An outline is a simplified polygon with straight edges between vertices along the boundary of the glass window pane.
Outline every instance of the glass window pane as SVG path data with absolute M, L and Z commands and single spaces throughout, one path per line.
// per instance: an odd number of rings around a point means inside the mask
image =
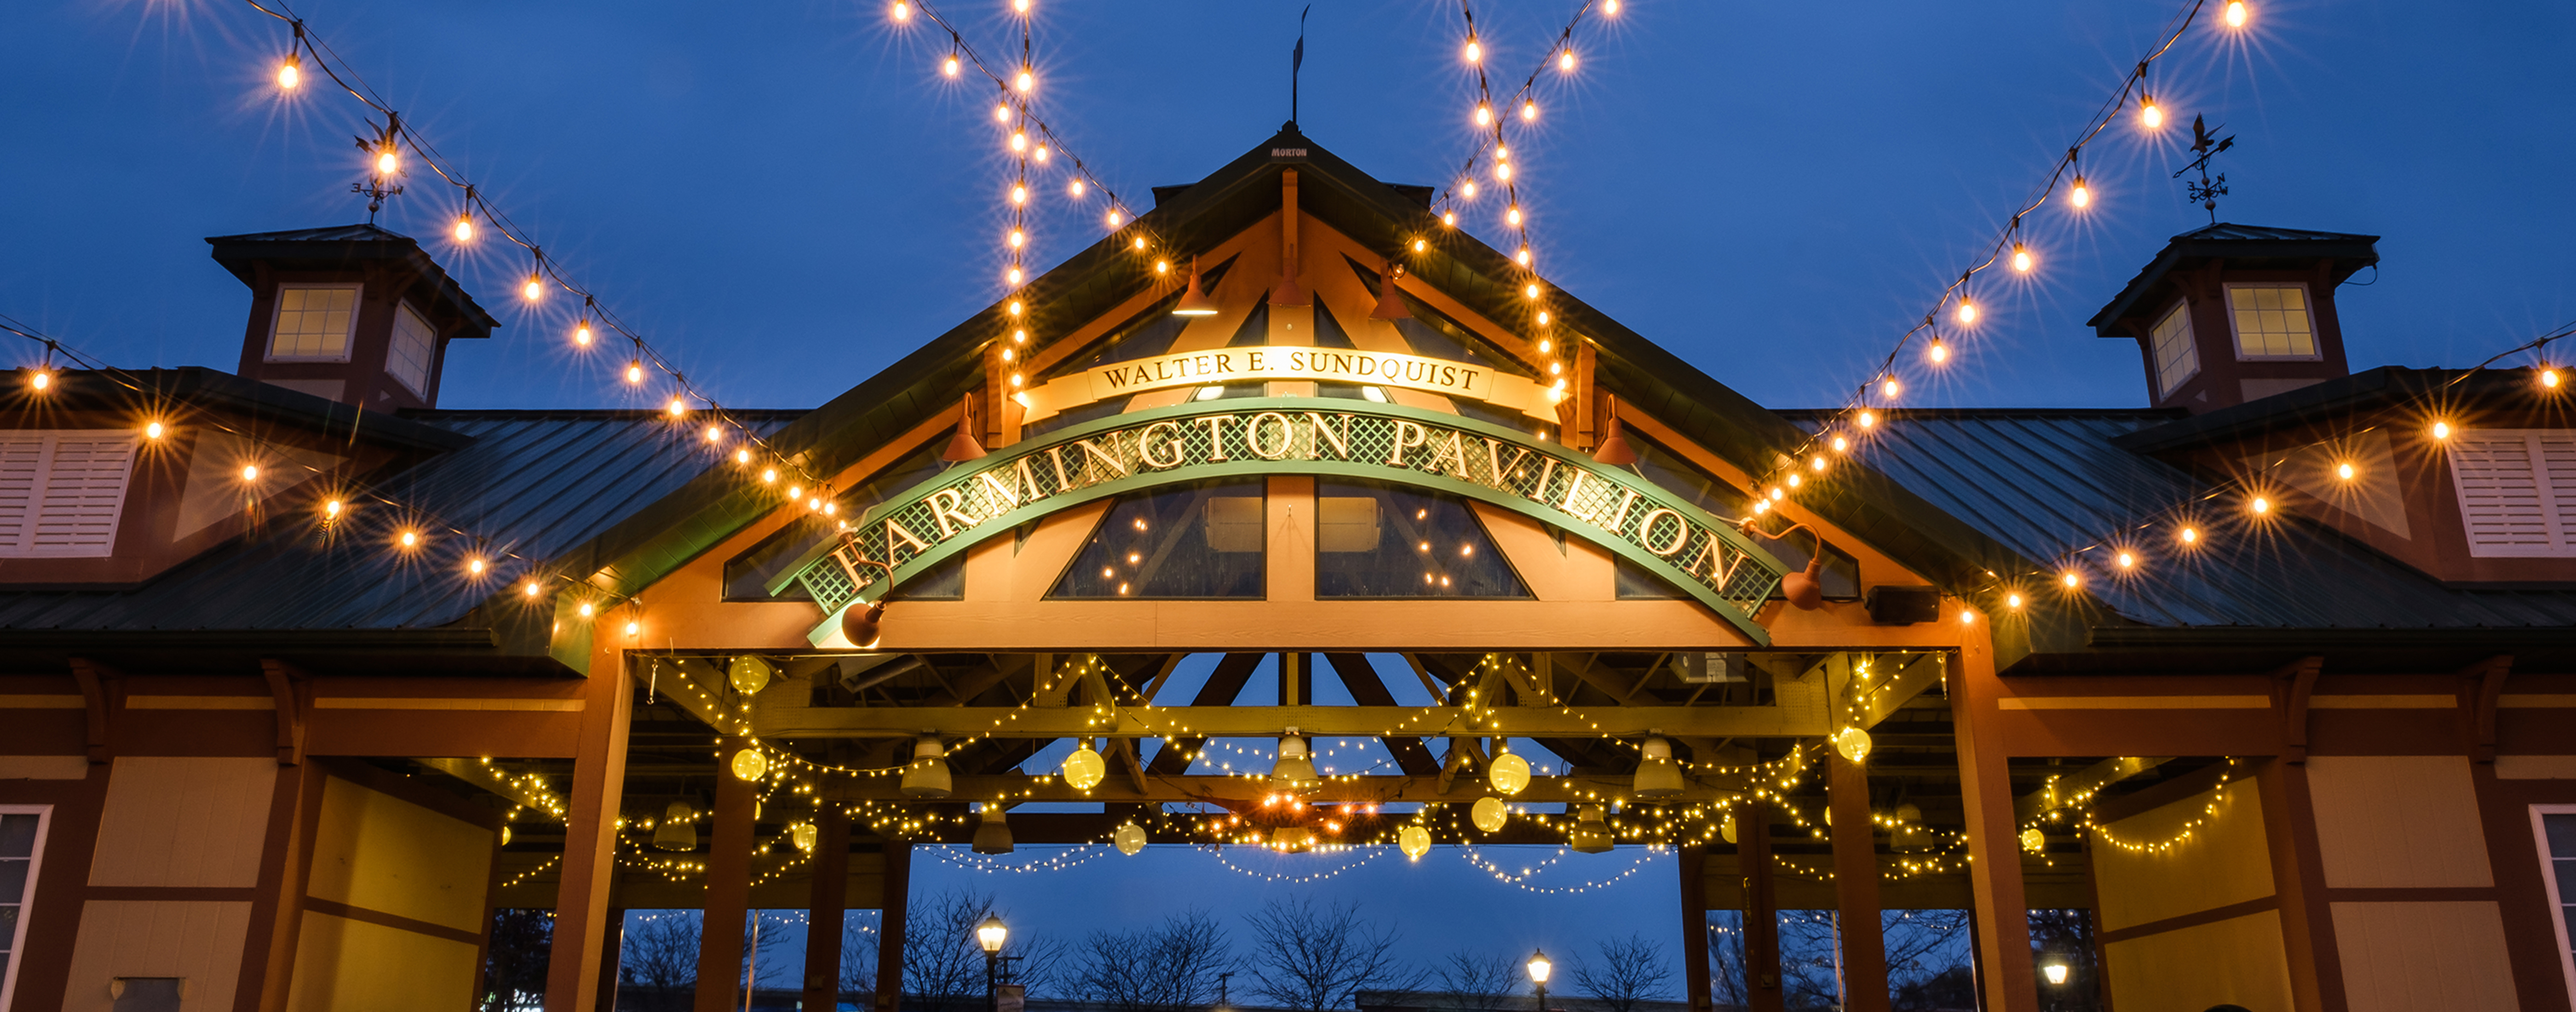
M 1266 596 L 1266 541 L 1263 479 L 1257 478 L 1200 483 L 1121 498 L 1048 596 L 1055 599 L 1140 598 L 1181 599 L 1259 599 Z
M 0 860 L 0 903 L 15 903 L 23 898 L 26 878 L 32 862 L 27 860 Z
M 2552 856 L 2567 858 L 2576 858 L 2576 812 L 2566 813 L 2549 813 L 2542 816 L 2546 836 Z M 2576 897 L 2565 897 L 2575 903 Z
M 32 855 L 38 817 L 34 814 L 0 814 L 0 857 L 28 857 Z
M 408 304 L 399 304 L 387 362 L 387 371 L 413 393 L 426 396 L 429 371 L 435 343 L 435 329 Z
M 345 359 L 348 333 L 356 308 L 358 288 L 350 286 L 281 286 L 278 291 L 278 307 L 270 354 L 271 358 L 306 358 Z
M 2271 357 L 2312 357 L 2317 354 L 2313 326 L 2304 288 L 2296 285 L 2230 285 L 2227 290 L 2241 356 L 2250 358 Z
M 1530 592 L 1497 550 L 1471 508 L 1462 501 L 1406 487 L 1374 483 L 1323 481 L 1317 482 L 1316 591 L 1317 598 L 1408 598 L 1425 597 L 1528 598 Z
M 1677 600 L 1690 599 L 1688 595 L 1668 581 L 1622 556 L 1614 556 L 1616 598 L 1620 600 Z

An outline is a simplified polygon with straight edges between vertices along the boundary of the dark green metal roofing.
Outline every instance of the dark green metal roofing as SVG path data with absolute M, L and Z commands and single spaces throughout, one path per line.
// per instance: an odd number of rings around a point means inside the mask
M 2086 323 L 2101 337 L 2133 337 L 2118 328 L 2118 320 L 2155 308 L 2170 273 L 2220 259 L 2239 269 L 2306 269 L 2320 261 L 2330 265 L 2329 282 L 2339 283 L 2365 266 L 2377 264 L 2376 236 L 2312 231 L 2263 226 L 2219 223 L 2176 236 L 2109 302 Z

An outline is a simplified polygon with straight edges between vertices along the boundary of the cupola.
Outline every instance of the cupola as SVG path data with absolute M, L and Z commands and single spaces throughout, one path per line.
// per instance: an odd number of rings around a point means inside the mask
M 2196 414 L 2263 398 L 2349 374 L 2334 298 L 2336 287 L 2361 268 L 2376 265 L 2375 236 L 2218 223 L 2176 237 L 2108 304 L 2088 322 L 2100 337 L 2135 339 L 2140 346 L 2150 402 L 2159 407 L 2179 407 Z
M 487 337 L 498 324 L 413 239 L 367 223 L 337 227 L 207 238 L 213 257 L 251 289 L 252 295 L 239 376 L 370 409 L 434 408 L 449 340 Z

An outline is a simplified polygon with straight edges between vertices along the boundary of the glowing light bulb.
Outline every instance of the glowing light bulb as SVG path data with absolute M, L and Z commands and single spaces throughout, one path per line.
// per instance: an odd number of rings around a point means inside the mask
M 2024 600 L 2021 594 L 2016 592 L 2007 594 L 2006 599 L 2007 607 L 2013 609 L 2017 610 L 2022 607 Z
M 1850 444 L 1848 439 L 1841 435 L 1835 435 L 1831 441 L 1831 446 L 1834 451 L 1839 452 L 1847 452 Z
M 1551 323 L 1551 314 L 1546 310 L 1541 309 L 1537 314 L 1536 322 L 1543 326 Z
M 2250 510 L 2258 515 L 2268 514 L 2272 507 L 2267 498 L 2257 497 L 2250 502 Z
M 2180 529 L 2177 539 L 2187 546 L 2197 544 L 2200 536 L 2195 528 L 2187 526 Z
M 1009 114 L 1009 110 L 1007 105 L 997 103 L 994 109 L 994 118 L 996 122 L 1002 122 L 1007 121 Z
M 2133 553 L 2126 551 L 2120 551 L 2116 557 L 2117 565 L 2123 570 L 2134 568 L 2137 560 Z
M 1521 118 L 1526 122 L 1534 122 L 1538 115 L 1538 111 L 1534 101 L 1525 100 L 1521 110 Z
M 1473 114 L 1475 123 L 1480 126 L 1492 124 L 1492 110 L 1488 104 L 1481 102 L 1476 107 Z
M 748 448 L 738 449 L 735 457 L 737 464 L 747 465 L 751 462 L 752 456 L 751 452 Z
M 675 419 L 684 416 L 687 410 L 684 400 L 675 396 L 666 406 L 666 412 Z
M 1030 12 L 1032 4 L 1032 0 L 1013 0 L 1013 8 L 1015 12 L 1025 15 Z
M 1016 205 L 1024 205 L 1028 199 L 1028 191 L 1025 184 L 1015 184 L 1010 192 L 1010 201 Z
M 1963 297 L 1956 312 L 1956 320 L 1963 325 L 1973 324 L 1977 320 L 1979 313 L 1977 306 L 1970 300 Z
M 524 283 L 522 289 L 523 298 L 527 301 L 532 302 L 541 300 L 544 290 L 541 278 L 537 273 L 533 272 Z
M 144 428 L 145 435 L 151 439 L 161 439 L 167 431 L 163 423 L 156 421 L 150 421 Z
M 1113 209 L 1107 212 L 1104 219 L 1108 227 L 1114 229 L 1124 223 L 1125 219 L 1121 212 Z
M 2349 481 L 2355 477 L 2357 472 L 2353 465 L 2347 461 L 2338 464 L 2336 471 L 2337 477 L 2342 480 Z
M 471 216 L 468 212 L 460 215 L 452 229 L 452 233 L 456 241 L 460 243 L 471 243 L 477 232 Z
M 1023 93 L 1027 93 L 1033 90 L 1035 80 L 1032 70 L 1023 67 L 1014 78 L 1014 85 L 1017 90 Z
M 891 6 L 891 17 L 898 22 L 908 22 L 912 15 L 911 5 L 905 0 L 897 0 Z
M 1050 157 L 1048 147 L 1043 144 L 1037 145 L 1032 153 L 1034 160 L 1040 163 L 1046 163 Z
M 1025 236 L 1023 231 L 1015 228 L 1009 232 L 1006 241 L 1011 248 L 1017 249 L 1025 244 Z
M 379 151 L 376 161 L 376 173 L 380 176 L 390 176 L 396 173 L 399 168 L 399 155 L 397 150 L 391 146 L 387 146 Z
M 1070 197 L 1078 199 L 1084 196 L 1086 192 L 1086 183 L 1079 178 L 1071 180 L 1068 184 L 1068 193 Z
M 2013 248 L 2011 263 L 2014 270 L 2020 273 L 2027 273 L 2032 269 L 2033 260 L 2030 254 L 2022 243 L 2016 242 Z
M 1427 240 L 1420 238 L 1416 238 L 1412 245 L 1413 251 L 1419 253 L 1427 251 Z
M 470 575 L 479 577 L 485 573 L 487 565 L 480 557 L 469 559 L 467 566 Z
M 1885 398 L 1893 399 L 1900 395 L 1903 389 L 1902 383 L 1894 377 L 1889 377 L 1882 382 L 1882 393 Z
M 343 501 L 336 499 L 325 502 L 324 513 L 327 519 L 336 519 L 344 509 Z
M 1620 0 L 1606 0 L 1604 7 L 1604 12 L 1606 16 L 1615 16 L 1620 12 L 1621 6 Z
M 1462 198 L 1468 200 L 1474 199 L 1478 191 L 1477 183 L 1471 179 L 1464 182 L 1462 189 Z
M 1495 167 L 1495 175 L 1498 181 L 1509 181 L 1514 173 L 1511 165 L 1507 162 L 1498 162 Z
M 1543 338 L 1538 342 L 1537 350 L 1540 354 L 1551 354 L 1553 345 L 1551 340 Z
M 2160 129 L 2165 117 L 2160 108 L 2151 96 L 2142 96 L 2142 103 L 2140 113 L 2141 126 L 2151 130 Z
M 1022 131 L 1014 131 L 1010 136 L 1008 143 L 1011 150 L 1015 152 L 1024 151 L 1027 147 L 1026 134 Z
M 944 59 L 941 67 L 943 75 L 952 78 L 958 77 L 962 68 L 960 59 L 957 55 L 951 54 Z
M 1154 266 L 1155 272 L 1159 275 L 1168 274 L 1170 267 L 1169 260 L 1157 260 Z
M 1532 259 L 1532 253 L 1528 246 L 1524 245 L 1518 249 L 1515 255 L 1516 262 L 1524 267 L 1530 266 Z
M 721 429 L 717 426 L 709 425 L 704 432 L 704 437 L 707 442 L 713 443 L 721 441 L 722 435 Z
M 417 547 L 421 538 L 416 531 L 404 530 L 399 534 L 398 541 L 401 546 L 407 549 Z
M 1877 420 L 1874 412 L 1867 410 L 1858 411 L 1855 419 L 1858 426 L 1862 428 L 1873 428 Z
M 1454 211 L 1443 212 L 1442 219 L 1444 226 L 1454 227 L 1456 223 L 1456 215 Z
M 2545 367 L 2539 374 L 2540 383 L 2544 388 L 2555 389 L 2560 386 L 2561 378 L 2557 370 Z
M 1926 357 L 1935 365 L 1944 364 L 1949 358 L 1950 354 L 1946 344 L 1936 337 L 1927 348 Z
M 593 332 L 591 327 L 585 319 L 577 324 L 574 336 L 577 346 L 588 347 L 593 341 Z
M 297 56 L 290 54 L 278 67 L 276 78 L 279 89 L 291 92 L 300 86 L 300 62 Z
M 1506 220 L 1509 225 L 1516 226 L 1522 224 L 1522 214 L 1517 205 L 1512 205 L 1507 208 Z M 1531 297 L 1536 298 L 1535 286 L 1531 286 Z
M 2081 576 L 2077 572 L 2070 570 L 2062 573 L 2061 582 L 2066 588 L 2075 589 L 2081 586 Z
M 1571 72 L 1576 68 L 1577 60 L 1573 51 L 1569 48 L 1561 52 L 1558 61 L 1558 66 L 1561 72 Z
M 523 585 L 523 595 L 529 598 L 534 598 L 540 596 L 541 592 L 541 587 L 536 581 L 530 580 Z
M 256 465 L 245 465 L 241 470 L 241 479 L 246 482 L 254 482 L 259 478 L 260 470 Z
M 2079 209 L 2088 207 L 2092 199 L 2086 180 L 2083 176 L 2079 175 L 2075 178 L 2070 194 L 2070 204 Z
M 2223 17 L 2225 24 L 2232 28 L 2240 28 L 2244 26 L 2248 17 L 2247 7 L 2243 0 L 2231 0 L 2225 5 Z
M 32 371 L 29 380 L 29 384 L 32 389 L 38 392 L 43 392 L 50 388 L 52 381 L 52 373 L 44 369 L 40 368 Z
M 2452 430 L 2448 422 L 2436 421 L 2431 427 L 2431 436 L 2436 439 L 2448 439 Z
M 1464 46 L 1464 56 L 1467 62 L 1471 64 L 1481 63 L 1482 51 L 1480 43 L 1471 37 Z
M 639 360 L 631 360 L 628 368 L 625 373 L 626 381 L 630 384 L 641 384 L 645 375 Z

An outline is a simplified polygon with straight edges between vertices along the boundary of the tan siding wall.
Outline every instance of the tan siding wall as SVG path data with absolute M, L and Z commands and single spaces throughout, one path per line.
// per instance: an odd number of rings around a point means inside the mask
M 92 886 L 167 887 L 250 887 L 256 884 L 272 795 L 280 769 L 273 758 L 117 757 L 114 763 L 104 802 L 90 880 Z
M 0 756 L 0 780 L 25 779 L 79 780 L 87 777 L 89 764 L 86 757 L 81 755 L 57 756 Z
M 2169 852 L 2134 853 L 2102 842 L 2091 847 L 2104 929 L 2115 930 L 2272 896 L 2273 880 L 2257 782 L 2247 779 L 2109 824 L 2112 836 L 2119 840 L 2158 841 L 2169 839 L 2213 803 L 2217 813 L 2188 840 Z
M 371 1012 L 451 1012 L 471 1008 L 477 969 L 477 946 L 380 925 L 308 911 L 302 916 L 298 957 L 286 1007 L 294 1012 L 362 1009 Z
M 2492 887 L 2493 883 L 2473 784 L 2465 756 L 2313 756 L 2307 766 L 2325 882 L 2330 888 Z
M 2195 1012 L 2228 1002 L 2256 1010 L 2290 1010 L 2293 1005 L 2278 913 L 2264 910 L 2254 914 L 2114 943 L 2105 946 L 2112 1007 L 2128 1012 Z
M 2351 1012 L 2410 1012 L 2435 1008 L 2451 1012 L 2511 1012 L 2519 1007 L 2499 908 L 2494 902 L 2429 902 L 2335 903 L 2330 906 Z
M 315 832 L 308 896 L 470 932 L 480 932 L 494 839 L 489 831 L 333 776 L 325 780 L 320 816 Z
M 179 977 L 187 981 L 181 1006 L 184 1012 L 231 1010 L 251 914 L 250 902 L 140 901 L 91 901 L 84 905 L 63 1002 L 64 1012 L 111 1012 L 110 982 L 116 977 Z M 261 760 L 274 772 L 274 760 Z

